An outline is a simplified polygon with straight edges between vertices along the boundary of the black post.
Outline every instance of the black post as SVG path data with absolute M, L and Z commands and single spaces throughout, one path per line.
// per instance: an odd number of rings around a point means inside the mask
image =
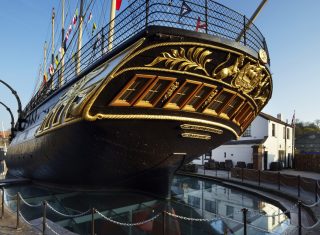
M 216 172 L 216 176 L 217 178 L 217 173 L 218 167 L 217 169 L 217 164 L 215 164 Z
M 244 168 L 242 166 L 241 170 L 242 174 L 241 178 L 242 176 L 242 183 L 244 179 Z
M 315 202 L 319 201 L 318 200 L 318 183 L 316 179 L 315 184 Z
M 205 0 L 205 19 L 206 29 L 206 33 L 208 33 L 208 2 L 209 1 Z
M 301 204 L 302 204 L 300 200 L 298 202 L 298 234 L 301 235 L 302 235 L 302 225 L 301 210 Z
M 243 214 L 243 224 L 244 228 L 243 226 L 244 232 L 244 233 L 242 234 L 247 235 L 247 215 L 248 209 L 247 208 L 243 208 L 242 210 Z
M 149 9 L 149 0 L 146 0 L 146 16 L 145 27 L 149 26 L 148 25 L 148 21 Z
M 95 213 L 95 208 L 92 208 L 91 223 L 91 234 L 94 235 L 95 233 L 95 225 L 94 227 L 95 223 L 94 215 Z
M 261 170 L 258 170 L 258 186 L 260 186 L 261 180 Z
M 18 229 L 20 224 L 19 218 L 20 204 L 20 195 L 21 194 L 17 193 L 16 198 L 17 203 L 16 208 L 17 212 L 16 210 L 17 215 L 16 222 L 16 229 Z
M 42 228 L 42 234 L 44 235 L 46 230 L 46 214 L 47 202 L 45 201 L 43 201 L 43 213 Z
M 300 175 L 296 176 L 298 177 L 298 197 L 300 197 L 300 186 L 301 180 L 300 179 Z
M 280 192 L 280 181 L 281 179 L 280 178 L 281 176 L 279 171 L 278 173 L 278 189 Z
M 230 179 L 230 174 L 229 176 L 230 172 L 231 169 L 230 168 L 227 172 L 228 176 L 228 179 Z
M 4 187 L 2 187 L 1 191 L 2 189 L 2 198 L 1 207 L 2 205 L 1 210 L 1 220 L 3 218 L 4 214 Z
M 246 45 L 246 29 L 247 31 L 246 26 L 247 28 L 246 23 L 246 17 L 244 14 L 243 19 L 243 28 L 244 32 L 243 33 L 244 41 L 244 45 Z
M 163 235 L 165 235 L 166 234 L 165 229 L 166 229 L 165 224 L 166 216 L 165 215 L 165 211 L 163 211 L 162 213 L 163 217 L 162 215 L 163 221 L 162 220 L 163 230 Z

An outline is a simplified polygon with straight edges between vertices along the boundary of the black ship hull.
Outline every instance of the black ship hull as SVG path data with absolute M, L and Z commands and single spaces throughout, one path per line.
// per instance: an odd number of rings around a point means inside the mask
M 181 166 L 229 140 L 238 138 L 269 100 L 272 92 L 272 82 L 266 58 L 259 53 L 236 42 L 218 37 L 180 29 L 155 26 L 148 26 L 106 55 L 102 49 L 100 59 L 86 67 L 82 72 L 59 89 L 54 89 L 62 73 L 56 73 L 56 80 L 50 80 L 39 94 L 39 98 L 32 100 L 25 110 L 25 120 L 9 147 L 6 161 L 11 174 L 51 183 L 74 185 L 89 187 L 95 186 L 119 189 L 133 189 L 152 193 L 162 197 L 170 197 L 170 183 L 174 172 Z M 95 45 L 90 56 L 97 57 Z

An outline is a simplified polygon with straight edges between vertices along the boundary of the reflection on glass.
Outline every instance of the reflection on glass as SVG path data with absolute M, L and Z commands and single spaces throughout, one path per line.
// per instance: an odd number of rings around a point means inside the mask
M 20 205 L 21 213 L 28 221 L 34 224 L 41 224 L 43 212 L 42 201 L 46 200 L 50 206 L 61 214 L 57 213 L 48 207 L 46 216 L 51 227 L 59 231 L 68 230 L 80 234 L 91 234 L 91 212 L 81 214 L 94 207 L 102 214 L 95 214 L 95 234 L 150 234 L 155 235 L 166 234 L 170 235 L 207 234 L 243 234 L 242 215 L 241 208 L 248 208 L 248 234 L 266 234 L 275 232 L 280 233 L 286 229 L 290 220 L 283 214 L 279 208 L 255 196 L 208 181 L 204 181 L 187 177 L 175 176 L 172 187 L 173 198 L 168 201 L 146 195 L 129 192 L 89 192 L 67 191 L 49 189 L 32 185 L 10 187 L 5 189 L 5 202 L 11 210 L 16 211 L 16 193 L 19 192 L 23 198 Z M 154 218 L 149 222 L 132 226 L 120 225 L 106 220 L 102 216 L 125 224 L 136 223 Z M 187 218 L 199 219 L 204 218 L 208 221 L 193 221 Z M 72 218 L 63 215 L 81 215 Z M 40 204 L 39 206 L 30 207 L 30 206 Z M 175 216 L 183 216 L 179 218 Z

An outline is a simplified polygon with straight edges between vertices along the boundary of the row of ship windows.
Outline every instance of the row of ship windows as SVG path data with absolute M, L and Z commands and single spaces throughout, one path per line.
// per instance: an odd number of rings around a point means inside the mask
M 254 110 L 251 104 L 245 101 L 243 97 L 232 91 L 224 88 L 218 92 L 217 87 L 209 84 L 194 81 L 190 80 L 186 80 L 174 93 L 168 100 L 163 107 L 168 109 L 172 109 L 188 111 L 198 111 L 202 109 L 202 113 L 220 117 L 232 120 L 244 129 L 251 121 L 254 117 Z M 176 81 L 176 78 L 171 77 L 167 77 L 147 75 L 135 75 L 131 80 L 115 98 L 110 105 L 113 106 L 124 106 L 147 107 L 155 107 L 161 99 L 169 90 Z M 55 113 L 53 111 L 42 125 L 40 130 L 45 130 L 49 128 L 52 122 L 52 126 L 55 126 L 62 122 L 63 111 L 66 107 L 62 104 Z M 202 105 L 212 96 L 209 104 L 203 110 Z
M 244 128 L 249 124 L 254 117 L 254 109 L 250 103 L 246 102 L 244 98 L 235 92 L 224 88 L 222 90 L 218 91 L 216 86 L 191 80 L 186 80 L 172 95 L 164 105 L 163 108 L 190 111 L 199 111 L 205 114 L 223 117 L 221 118 L 231 119 L 236 123 Z M 147 107 L 155 107 L 160 102 L 161 98 L 166 97 L 174 85 L 178 86 L 175 79 L 177 78 L 138 74 L 134 76 L 110 104 L 112 106 L 124 106 Z M 211 100 L 209 104 L 203 105 L 209 100 Z

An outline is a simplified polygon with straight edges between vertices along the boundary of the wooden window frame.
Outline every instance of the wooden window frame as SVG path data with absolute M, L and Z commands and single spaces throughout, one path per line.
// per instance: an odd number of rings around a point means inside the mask
M 254 109 L 252 105 L 248 102 L 244 102 L 244 104 L 242 104 L 242 106 L 236 113 L 232 119 L 235 124 L 236 122 L 236 124 L 241 126 L 243 122 L 245 119 L 244 120 L 242 119 L 247 117 L 245 116 L 248 115 L 250 111 L 250 108 L 253 112 L 254 110 Z
M 138 98 L 134 104 L 135 107 L 155 107 L 174 82 L 178 79 L 177 78 L 171 77 L 157 76 L 155 80 L 151 83 L 142 95 Z M 157 83 L 159 80 L 163 80 L 170 81 L 169 85 L 155 96 L 157 96 L 153 104 L 149 102 L 145 101 L 143 101 L 143 99 Z
M 164 106 L 164 108 L 171 109 L 179 110 L 182 109 L 189 100 L 198 90 L 200 86 L 201 88 L 202 83 L 197 81 L 189 80 L 187 79 L 174 93 L 167 102 Z M 195 84 L 197 87 L 189 95 L 183 102 L 180 106 L 175 103 L 170 102 L 176 97 L 176 95 L 188 84 Z
M 190 97 L 182 109 L 182 110 L 187 111 L 192 111 L 194 112 L 198 110 L 201 106 L 208 98 L 212 92 L 216 90 L 217 86 L 212 85 L 205 83 L 199 87 L 193 95 L 194 96 Z M 192 102 L 193 98 L 201 91 L 203 87 L 207 87 L 211 88 L 211 90 L 206 96 L 202 98 L 202 102 L 201 100 L 198 105 L 195 107 L 191 105 L 188 104 L 191 102 Z M 217 94 L 217 91 L 216 92 Z
M 109 105 L 110 106 L 132 106 L 135 102 L 150 84 L 156 77 L 156 75 L 137 74 L 125 85 L 125 86 L 112 101 Z M 150 80 L 146 82 L 146 83 L 140 90 L 137 95 L 133 98 L 131 102 L 128 102 L 123 100 L 119 100 L 119 99 L 135 81 L 139 79 L 140 78 L 146 78 Z
M 236 95 L 236 92 L 228 89 L 223 88 L 223 89 L 218 92 L 217 93 L 212 99 L 212 100 L 209 104 L 203 111 L 204 115 L 205 114 L 216 116 L 219 116 L 228 104 L 233 100 Z M 220 95 L 224 93 L 224 92 L 232 95 L 231 97 L 226 104 L 225 104 L 218 110 L 214 110 L 208 107 L 213 104 Z M 222 116 L 223 118 L 223 115 Z
M 237 94 L 236 95 L 232 97 L 232 100 L 231 98 L 229 103 L 228 101 L 228 103 L 223 109 L 220 114 L 221 117 L 225 118 L 230 120 L 235 114 L 240 107 L 245 103 L 245 99 L 241 96 Z M 241 101 L 239 107 L 235 108 L 233 112 L 229 115 L 226 113 L 225 112 L 228 107 L 230 107 L 230 104 L 237 98 L 239 98 Z

